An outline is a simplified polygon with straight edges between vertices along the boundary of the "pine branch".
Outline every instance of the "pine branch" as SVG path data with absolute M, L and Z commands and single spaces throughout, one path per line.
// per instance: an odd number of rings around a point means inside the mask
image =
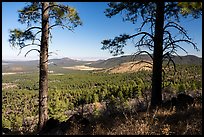
M 32 49 L 28 51 L 25 55 L 25 57 L 26 57 L 28 53 L 34 50 L 39 52 L 40 54 L 40 50 L 36 49 Z

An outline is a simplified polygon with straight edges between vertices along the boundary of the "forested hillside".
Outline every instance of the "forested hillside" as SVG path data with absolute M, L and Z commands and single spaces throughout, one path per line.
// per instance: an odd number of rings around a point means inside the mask
M 51 59 L 49 60 L 49 64 L 50 70 L 54 70 L 57 72 L 61 72 L 65 71 L 61 68 L 64 67 L 69 67 L 80 66 L 84 65 L 90 67 L 98 68 L 109 69 L 116 67 L 124 63 L 132 62 L 135 61 L 135 62 L 143 60 L 146 61 L 152 61 L 150 57 L 147 55 L 142 55 L 136 56 L 136 57 L 132 55 L 127 55 L 129 56 L 125 56 L 110 58 L 105 60 L 91 61 L 86 61 L 74 60 L 69 58 L 55 59 Z M 2 71 L 3 73 L 8 72 L 31 72 L 36 71 L 39 66 L 39 61 L 35 60 L 31 61 L 2 61 Z M 181 58 L 177 56 L 174 56 L 173 59 L 175 63 L 175 64 L 198 65 L 202 65 L 202 58 L 200 58 L 196 56 L 190 55 L 186 55 L 188 56 L 181 56 Z

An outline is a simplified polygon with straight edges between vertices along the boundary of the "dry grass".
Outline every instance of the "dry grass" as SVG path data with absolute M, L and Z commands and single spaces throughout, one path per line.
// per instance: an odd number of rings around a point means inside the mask
M 141 112 L 131 111 L 129 112 L 125 111 L 121 111 L 117 113 L 116 112 L 107 114 L 102 112 L 101 115 L 96 116 L 94 115 L 89 115 L 85 118 L 89 119 L 90 123 L 87 127 L 77 122 L 73 123 L 68 130 L 64 131 L 61 130 L 59 126 L 44 134 L 53 135 L 109 135 L 202 135 L 202 102 L 197 102 L 194 106 L 190 106 L 185 110 L 176 110 L 176 107 L 172 110 L 168 110 L 161 108 L 159 108 L 150 112 Z M 36 131 L 31 133 L 25 133 L 28 134 L 36 134 Z
M 190 106 L 187 110 L 181 111 L 176 110 L 174 109 L 172 110 L 158 109 L 152 112 L 145 112 L 131 113 L 115 114 L 107 116 L 102 115 L 102 116 L 97 118 L 92 121 L 92 131 L 85 134 L 98 135 L 202 135 L 202 104 L 197 104 L 194 106 Z M 75 128 L 68 134 L 84 134 L 82 129 L 75 125 Z
M 133 62 L 129 62 L 123 63 L 118 66 L 105 70 L 105 72 L 114 73 L 119 73 L 132 72 L 136 72 L 142 70 L 151 70 L 151 66 L 152 67 L 150 64 L 146 63 L 141 63 L 137 64 L 138 62 L 139 61 L 135 61 Z M 149 62 L 148 60 L 147 62 Z
M 174 109 L 173 111 L 161 109 L 159 109 L 150 113 L 146 112 L 140 112 L 137 114 L 133 114 L 121 116 L 109 121 L 114 123 L 110 129 L 110 127 L 102 126 L 99 123 L 95 128 L 95 134 L 112 135 L 201 135 L 202 133 L 202 105 L 197 103 L 195 107 L 191 106 L 187 110 L 181 111 L 177 111 Z

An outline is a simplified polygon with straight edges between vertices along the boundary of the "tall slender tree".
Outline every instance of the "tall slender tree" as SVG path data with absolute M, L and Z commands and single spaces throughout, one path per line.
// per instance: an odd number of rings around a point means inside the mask
M 48 119 L 48 56 L 49 40 L 51 37 L 51 31 L 54 27 L 58 27 L 65 28 L 72 31 L 79 25 L 82 25 L 82 23 L 75 8 L 54 2 L 32 2 L 26 6 L 21 10 L 18 11 L 19 15 L 19 22 L 23 24 L 27 24 L 26 30 L 22 30 L 18 29 L 10 30 L 10 36 L 9 41 L 12 46 L 20 47 L 20 51 L 27 46 L 31 46 L 35 45 L 39 48 L 31 49 L 25 54 L 25 56 L 30 52 L 34 50 L 39 52 L 40 56 L 39 67 L 39 115 L 38 130 L 40 131 L 45 124 Z
M 153 62 L 152 84 L 151 101 L 151 107 L 154 108 L 157 106 L 161 105 L 162 101 L 162 73 L 163 72 L 162 64 L 164 60 L 168 60 L 167 66 L 163 68 L 169 67 L 169 63 L 173 63 L 175 69 L 176 69 L 175 64 L 172 58 L 172 55 L 178 55 L 176 51 L 180 49 L 187 53 L 187 51 L 183 47 L 178 44 L 184 42 L 190 44 L 197 50 L 198 50 L 197 46 L 193 43 L 191 38 L 187 34 L 187 32 L 179 23 L 181 16 L 187 17 L 191 12 L 184 12 L 187 5 L 193 5 L 188 3 L 168 2 L 110 2 L 105 12 L 106 16 L 110 18 L 115 15 L 120 13 L 123 17 L 123 21 L 129 21 L 133 23 L 137 22 L 137 19 L 141 17 L 142 22 L 140 27 L 138 29 L 138 33 L 131 35 L 123 34 L 112 39 L 104 40 L 102 42 L 103 46 L 102 49 L 104 50 L 109 49 L 112 54 L 115 55 L 123 54 L 123 48 L 126 44 L 128 39 L 133 39 L 133 44 L 139 50 L 134 54 L 137 55 L 144 53 L 148 54 L 152 58 Z M 195 8 L 189 8 L 192 12 L 193 18 L 198 18 L 202 13 L 202 3 L 196 5 Z M 149 27 L 149 31 L 143 31 L 144 27 L 145 26 Z M 142 47 L 148 47 L 149 50 L 141 50 Z M 179 34 L 172 33 L 172 31 L 177 31 Z M 134 40 L 135 37 L 138 37 L 138 42 Z M 148 53 L 152 51 L 152 54 Z

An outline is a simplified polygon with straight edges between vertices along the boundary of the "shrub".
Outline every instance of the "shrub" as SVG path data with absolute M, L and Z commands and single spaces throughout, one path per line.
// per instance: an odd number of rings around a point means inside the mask
M 4 117 L 2 117 L 2 127 L 5 128 L 11 128 L 11 121 Z
M 93 101 L 91 102 L 98 102 L 99 100 L 98 94 L 94 93 L 93 96 Z
M 68 108 L 69 105 L 66 103 L 64 102 L 69 102 L 64 100 L 67 100 L 63 97 L 65 96 L 61 96 L 61 92 L 57 90 L 56 90 L 50 95 L 53 95 L 49 98 L 48 105 L 48 109 L 49 115 L 51 118 L 58 119 L 61 121 L 63 121 L 67 119 L 67 117 L 64 113 Z
M 178 88 L 178 93 L 184 92 L 182 93 L 184 93 L 186 89 L 186 88 L 184 84 L 180 84 Z

